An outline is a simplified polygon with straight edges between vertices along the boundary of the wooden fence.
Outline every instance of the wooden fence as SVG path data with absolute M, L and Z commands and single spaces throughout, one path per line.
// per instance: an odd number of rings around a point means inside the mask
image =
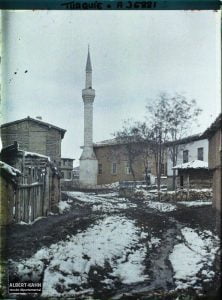
M 44 188 L 43 183 L 35 183 L 37 184 L 23 185 L 19 185 L 16 190 L 14 198 L 14 204 L 12 208 L 12 214 L 14 219 L 16 223 L 19 222 L 24 221 L 22 222 L 30 223 L 36 219 L 36 218 L 44 215 L 43 203 L 44 195 Z

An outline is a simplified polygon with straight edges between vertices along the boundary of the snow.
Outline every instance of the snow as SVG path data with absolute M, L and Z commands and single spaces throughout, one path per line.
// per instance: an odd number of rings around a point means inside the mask
M 65 201 L 60 201 L 58 204 L 59 212 L 62 213 L 63 213 L 71 208 L 71 205 Z
M 146 255 L 146 248 L 140 244 L 140 238 L 141 230 L 135 226 L 135 222 L 124 217 L 116 216 L 109 216 L 90 227 L 86 231 L 81 232 L 74 236 L 68 236 L 66 240 L 52 245 L 48 248 L 45 247 L 41 249 L 32 257 L 18 262 L 13 262 L 16 266 L 20 277 L 27 280 L 29 277 L 31 280 L 34 273 L 39 279 L 44 268 L 45 261 L 47 261 L 45 267 L 43 287 L 43 292 L 42 296 L 61 296 L 61 294 L 58 290 L 59 286 L 64 291 L 62 295 L 67 296 L 75 295 L 81 285 L 87 286 L 88 275 L 92 266 L 104 268 L 107 263 L 111 266 L 112 271 L 105 274 L 107 282 L 114 277 L 118 278 L 123 284 L 129 284 L 143 281 L 148 277 L 143 274 L 145 269 L 143 262 Z M 35 272 L 31 273 L 30 268 L 35 269 Z M 138 250 L 138 245 L 142 247 Z
M 201 192 L 199 193 L 204 192 L 212 192 L 212 188 L 204 188 L 196 189 L 192 188 L 188 190 L 191 192 Z M 173 191 L 167 191 L 167 194 L 173 194 L 183 191 L 187 191 L 183 189 L 179 189 L 179 187 L 177 190 Z
M 177 203 L 180 204 L 187 206 L 185 207 L 194 207 L 205 206 L 212 205 L 212 201 L 207 201 L 198 200 L 194 201 L 181 201 Z
M 114 212 L 122 209 L 126 209 L 130 207 L 137 207 L 137 205 L 132 203 L 128 200 L 124 198 L 121 198 L 117 197 L 118 193 L 99 194 L 97 195 L 88 193 L 88 194 L 81 192 L 63 192 L 69 197 L 70 197 L 74 198 L 79 201 L 90 204 L 92 205 L 92 209 L 93 211 Z
M 193 161 L 185 163 L 180 164 L 173 167 L 172 169 L 197 169 L 201 168 L 208 169 L 208 162 L 197 160 L 193 160 Z
M 118 260 L 117 261 L 118 265 L 115 269 L 112 275 L 117 276 L 121 279 L 122 283 L 129 284 L 139 282 L 141 282 L 149 278 L 148 277 L 147 275 L 140 275 L 144 272 L 144 267 L 141 263 L 145 258 L 146 252 L 145 247 L 143 247 L 128 255 L 128 261 L 125 261 L 126 257 L 122 257 Z
M 162 239 L 151 236 L 151 238 L 149 242 L 148 241 L 149 248 L 153 247 L 157 247 L 160 246 L 161 242 L 161 240 Z
M 173 204 L 161 202 L 155 201 L 147 201 L 145 202 L 148 207 L 156 210 L 162 212 L 168 212 L 175 211 L 177 208 L 177 206 Z
M 0 162 L 0 168 L 4 170 L 10 174 L 10 175 L 15 176 L 20 175 L 21 173 L 19 170 L 1 161 Z
M 193 191 L 196 192 L 212 192 L 212 188 L 208 188 L 198 189 L 192 189 L 194 188 L 188 190 L 191 192 Z
M 118 188 L 119 186 L 119 182 L 115 182 L 114 183 L 106 184 L 98 185 L 95 187 L 99 189 L 108 188 L 113 189 L 114 188 Z
M 45 216 L 40 216 L 42 217 L 38 217 L 33 221 L 31 222 L 30 220 L 29 223 L 27 223 L 23 221 L 18 222 L 19 225 L 32 225 L 41 219 L 46 218 Z
M 110 139 L 94 143 L 94 147 L 99 146 L 108 145 L 119 144 L 119 140 L 116 138 L 112 138 L 114 139 Z
M 174 270 L 174 277 L 177 289 L 184 289 L 195 284 L 195 288 L 200 288 L 196 283 L 198 279 L 198 272 L 202 271 L 202 276 L 207 273 L 206 277 L 212 279 L 214 273 L 207 272 L 212 265 L 215 257 L 215 255 L 219 248 L 219 238 L 212 235 L 212 233 L 208 231 L 204 231 L 199 233 L 190 228 L 186 227 L 181 230 L 181 232 L 184 242 L 178 244 L 174 246 L 173 252 L 170 254 L 169 258 Z
M 33 152 L 23 151 L 24 152 L 24 156 L 29 156 L 40 157 L 48 159 L 48 161 L 50 161 L 50 157 L 37 153 Z
M 92 204 L 92 210 L 94 211 L 113 212 L 118 211 L 122 209 L 135 208 L 137 207 L 137 204 L 133 203 L 131 203 L 128 199 L 124 198 L 117 197 L 117 193 L 99 194 L 97 195 L 88 193 L 88 194 L 81 192 L 63 192 L 69 197 L 70 197 L 74 198 L 79 201 L 90 204 Z M 145 204 L 149 207 L 153 209 L 157 210 L 161 212 L 168 212 L 173 211 L 177 209 L 177 206 L 172 204 L 168 203 L 153 201 L 145 201 Z M 142 193 L 145 197 L 149 197 L 153 195 L 144 190 L 137 190 L 138 192 L 142 192 Z

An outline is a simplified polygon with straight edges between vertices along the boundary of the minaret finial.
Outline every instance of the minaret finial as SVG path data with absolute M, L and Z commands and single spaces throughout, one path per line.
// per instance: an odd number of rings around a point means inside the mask
M 86 72 L 92 72 L 92 69 L 90 55 L 90 48 L 88 43 L 88 52 L 87 59 L 86 68 Z

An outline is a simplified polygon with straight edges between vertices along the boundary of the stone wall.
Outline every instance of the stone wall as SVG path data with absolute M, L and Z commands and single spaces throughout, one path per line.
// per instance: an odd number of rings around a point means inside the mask
M 119 190 L 119 194 L 121 198 L 122 197 L 130 198 L 138 200 L 138 201 L 143 199 L 150 200 L 158 200 L 165 202 L 191 201 L 196 200 L 211 201 L 212 199 L 212 189 L 205 189 L 195 190 L 193 189 L 189 190 L 189 193 L 186 189 L 170 192 L 160 191 L 160 198 L 159 200 L 158 196 L 157 192 L 149 192 L 149 190 L 140 189 L 130 187 L 132 188 L 123 188 Z

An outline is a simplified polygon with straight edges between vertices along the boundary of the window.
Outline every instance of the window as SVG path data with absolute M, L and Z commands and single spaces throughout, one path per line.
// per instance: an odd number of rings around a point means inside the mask
M 125 162 L 125 174 L 129 175 L 130 173 L 131 175 L 131 170 L 129 162 L 127 162 L 129 161 Z
M 161 163 L 161 175 L 162 175 L 166 174 L 164 173 L 165 169 L 164 167 L 164 163 Z
M 68 179 L 71 179 L 71 172 L 69 170 L 68 175 Z
M 149 161 L 148 160 L 147 165 L 145 168 L 145 174 L 150 174 L 151 172 L 152 163 L 153 162 Z
M 64 177 L 64 172 L 61 172 L 61 175 L 63 179 Z
M 112 168 L 111 173 L 113 174 L 117 174 L 117 164 L 116 163 L 112 163 Z
M 204 151 L 203 147 L 201 147 L 197 149 L 197 159 L 203 161 L 203 151 Z
M 188 158 L 189 152 L 188 150 L 184 150 L 183 153 L 183 163 L 184 163 L 188 162 Z
M 101 175 L 102 173 L 102 164 L 98 164 L 98 174 Z

